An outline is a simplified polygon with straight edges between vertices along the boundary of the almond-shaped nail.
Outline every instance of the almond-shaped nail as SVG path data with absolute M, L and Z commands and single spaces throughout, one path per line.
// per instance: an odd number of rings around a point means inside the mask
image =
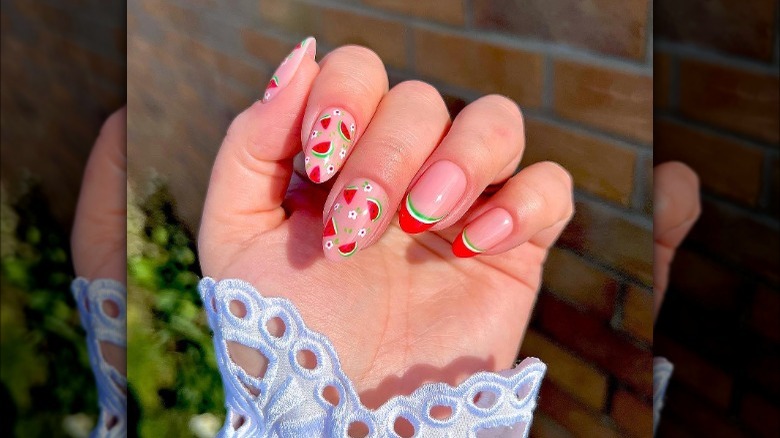
M 318 117 L 310 134 L 304 149 L 306 173 L 314 183 L 324 182 L 333 177 L 343 164 L 351 148 L 356 131 L 355 119 L 349 112 L 339 107 L 330 107 L 323 111 Z
M 399 213 L 399 220 L 401 228 L 406 232 L 411 234 L 420 233 L 427 230 L 443 219 L 458 202 L 463 195 L 466 187 L 466 176 L 459 166 L 449 160 L 441 160 L 430 166 L 418 180 L 406 196 Z
M 282 62 L 280 66 L 275 71 L 264 93 L 263 98 L 264 103 L 269 101 L 288 85 L 294 76 L 304 57 L 307 55 L 314 59 L 316 52 L 316 40 L 312 37 L 308 37 L 300 42 Z
M 513 229 L 513 221 L 511 216 L 507 211 L 502 208 L 494 208 L 479 216 L 467 225 L 453 243 L 452 250 L 455 255 L 462 258 L 472 257 L 490 249 L 508 237 L 511 233 Z
M 327 259 L 334 260 L 340 260 L 352 256 L 358 251 L 363 248 L 376 228 L 387 207 L 387 194 L 377 183 L 365 178 L 358 178 L 351 181 L 344 187 L 331 208 L 323 232 L 322 246 Z

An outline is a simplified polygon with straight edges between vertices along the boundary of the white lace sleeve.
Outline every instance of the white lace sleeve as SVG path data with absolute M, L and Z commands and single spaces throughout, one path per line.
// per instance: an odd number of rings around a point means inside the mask
M 125 438 L 127 434 L 127 379 L 103 358 L 100 347 L 100 342 L 107 342 L 126 348 L 126 287 L 120 283 L 109 279 L 101 279 L 90 282 L 83 278 L 77 278 L 72 283 L 71 288 L 78 307 L 82 324 L 86 332 L 89 356 L 92 369 L 96 378 L 100 417 L 91 437 Z M 111 301 L 119 312 L 114 317 L 106 312 L 105 301 Z
M 664 402 L 666 390 L 668 386 L 669 381 L 674 369 L 674 365 L 663 357 L 655 357 L 653 363 L 653 433 L 655 434 L 659 421 Z
M 220 432 L 221 437 L 346 437 L 352 423 L 359 422 L 367 426 L 369 437 L 395 437 L 394 424 L 399 417 L 405 418 L 415 429 L 414 437 L 526 437 L 529 431 L 537 396 L 546 368 L 542 362 L 533 358 L 526 359 L 512 369 L 500 373 L 478 372 L 456 387 L 441 383 L 424 385 L 409 396 L 396 396 L 374 411 L 362 405 L 352 384 L 341 368 L 338 356 L 328 338 L 307 328 L 291 301 L 281 298 L 264 297 L 248 283 L 240 280 L 223 280 L 218 282 L 210 278 L 203 278 L 198 287 L 207 311 L 209 324 L 213 331 L 216 354 L 225 389 L 227 413 L 226 421 Z M 256 349 L 268 359 L 269 363 L 262 379 L 253 377 L 232 361 L 228 353 L 227 343 L 232 341 Z M 311 369 L 302 367 L 295 358 L 302 349 L 313 352 L 317 364 Z M 284 332 L 275 336 L 266 329 L 267 321 L 279 317 L 285 325 Z M 449 406 L 451 414 L 446 420 L 435 419 L 429 414 L 433 406 Z M 232 300 L 239 300 L 246 309 L 246 315 L 240 318 L 231 312 L 229 306 Z M 338 392 L 338 400 L 332 404 L 322 393 L 330 386 Z

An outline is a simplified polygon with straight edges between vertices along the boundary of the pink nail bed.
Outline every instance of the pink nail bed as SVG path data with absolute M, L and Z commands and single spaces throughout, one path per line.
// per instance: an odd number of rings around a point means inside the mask
M 324 182 L 333 177 L 343 164 L 352 146 L 356 130 L 355 119 L 350 113 L 339 107 L 330 107 L 323 111 L 317 118 L 304 148 L 306 173 L 313 182 L 318 183 Z
M 490 249 L 501 242 L 509 236 L 513 229 L 513 221 L 511 216 L 507 211 L 502 208 L 494 208 L 479 216 L 467 225 L 453 243 L 453 252 L 456 256 L 464 258 L 472 257 Z
M 459 166 L 449 160 L 442 160 L 436 162 L 427 169 L 414 185 L 405 198 L 399 213 L 399 222 L 403 230 L 408 233 L 419 233 L 425 231 L 443 219 L 460 200 L 466 190 L 466 176 Z
M 264 93 L 263 102 L 268 102 L 290 83 L 302 61 L 305 55 L 309 55 L 313 60 L 316 53 L 316 40 L 312 37 L 308 37 L 300 42 L 284 60 L 274 73 Z
M 326 258 L 336 261 L 353 256 L 358 251 L 363 248 L 368 239 L 376 229 L 387 207 L 387 196 L 385 191 L 377 184 L 371 180 L 363 178 L 353 180 L 346 184 L 336 199 L 328 214 L 323 233 L 322 245 Z

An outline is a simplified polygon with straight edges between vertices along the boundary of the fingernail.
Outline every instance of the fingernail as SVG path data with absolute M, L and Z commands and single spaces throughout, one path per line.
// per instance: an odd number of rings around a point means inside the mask
M 411 234 L 420 233 L 427 230 L 443 219 L 462 197 L 466 187 L 466 176 L 459 166 L 449 160 L 442 160 L 431 165 L 419 179 L 407 195 L 399 213 L 399 220 L 401 228 L 406 232 Z
M 513 229 L 513 221 L 511 216 L 507 211 L 502 208 L 494 208 L 481 215 L 467 225 L 453 243 L 452 250 L 455 255 L 462 258 L 472 257 L 492 248 L 510 235 Z
M 282 61 L 281 65 L 277 68 L 264 93 L 263 100 L 264 103 L 268 102 L 290 83 L 296 72 L 304 56 L 309 55 L 313 60 L 316 53 L 316 40 L 312 37 L 307 37 L 297 45 L 287 57 Z
M 338 260 L 352 256 L 362 248 L 376 228 L 385 212 L 387 204 L 387 196 L 385 191 L 376 183 L 368 179 L 361 178 L 350 181 L 337 197 L 330 211 L 323 232 L 323 249 L 326 257 L 331 260 Z
M 329 180 L 341 167 L 351 147 L 356 131 L 355 119 L 350 113 L 339 107 L 331 107 L 322 112 L 315 123 L 304 150 L 306 172 L 312 182 L 319 183 Z

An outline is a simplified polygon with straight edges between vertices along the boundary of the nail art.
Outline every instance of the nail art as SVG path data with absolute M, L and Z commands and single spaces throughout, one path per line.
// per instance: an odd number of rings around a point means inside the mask
M 383 216 L 387 203 L 387 196 L 385 191 L 374 182 L 368 179 L 363 178 L 353 180 L 347 184 L 337 197 L 329 213 L 323 232 L 323 238 L 322 242 L 325 255 L 328 259 L 337 260 L 352 256 L 363 247 Z
M 452 248 L 454 255 L 463 258 L 472 257 L 490 249 L 508 237 L 511 233 L 513 229 L 513 221 L 511 216 L 507 211 L 502 208 L 494 208 L 481 215 L 467 225 L 457 237 L 453 243 Z
M 282 62 L 280 66 L 275 71 L 263 95 L 263 102 L 265 103 L 269 101 L 288 85 L 294 76 L 304 56 L 308 54 L 313 60 L 316 53 L 316 40 L 312 37 L 308 37 L 300 42 Z
M 431 165 L 419 179 L 407 195 L 399 213 L 399 221 L 402 229 L 406 232 L 411 234 L 420 233 L 427 230 L 444 218 L 463 196 L 466 186 L 466 176 L 459 166 L 449 160 L 442 160 Z
M 304 150 L 305 156 L 305 167 L 311 181 L 318 183 L 324 182 L 332 178 L 341 167 L 352 145 L 356 131 L 355 118 L 344 109 L 336 107 L 331 107 L 322 112 L 315 123 Z

